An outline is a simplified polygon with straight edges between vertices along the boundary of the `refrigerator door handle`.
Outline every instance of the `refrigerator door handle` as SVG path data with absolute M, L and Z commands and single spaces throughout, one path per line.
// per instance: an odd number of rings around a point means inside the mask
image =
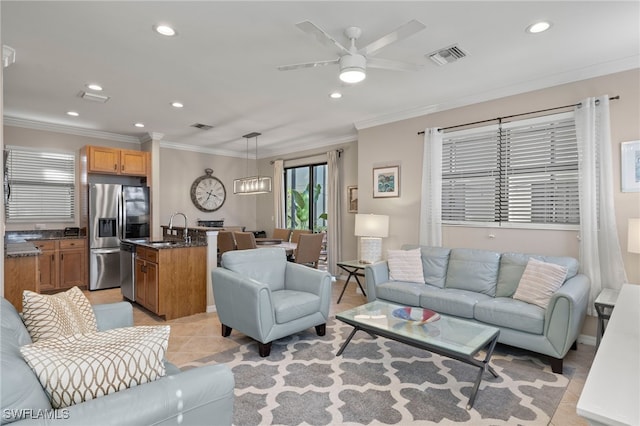
M 119 239 L 124 241 L 125 237 L 126 225 L 126 221 L 125 200 L 124 189 L 125 188 L 121 187 L 118 199 L 119 229 Z
M 105 248 L 91 249 L 91 253 L 98 254 L 111 254 L 120 252 L 120 248 L 119 247 L 117 248 Z

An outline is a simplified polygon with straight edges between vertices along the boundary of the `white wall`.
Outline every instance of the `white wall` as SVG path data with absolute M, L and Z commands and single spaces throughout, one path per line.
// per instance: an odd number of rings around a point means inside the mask
M 619 95 L 621 99 L 610 102 L 614 175 L 614 198 L 618 231 L 629 282 L 640 283 L 640 255 L 627 253 L 627 219 L 633 217 L 640 217 L 640 193 L 622 193 L 620 188 L 620 142 L 640 139 L 640 128 L 637 121 L 640 116 L 640 69 L 633 70 L 539 90 L 370 128 L 359 131 L 358 170 L 358 180 L 361 212 L 390 215 L 390 237 L 384 240 L 384 249 L 400 247 L 404 243 L 418 243 L 418 232 L 422 167 L 423 136 L 416 134 L 428 127 L 442 127 L 576 103 L 587 97 L 607 94 L 611 96 Z M 443 227 L 443 245 L 450 247 L 484 248 L 499 251 L 514 251 L 561 255 L 578 256 L 577 231 L 559 231 L 458 227 Z M 372 167 L 395 165 L 401 166 L 401 196 L 397 198 L 372 199 Z

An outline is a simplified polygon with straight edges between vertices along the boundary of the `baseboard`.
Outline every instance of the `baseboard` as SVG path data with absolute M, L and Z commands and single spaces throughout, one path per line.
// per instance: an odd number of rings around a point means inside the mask
M 578 343 L 596 347 L 596 338 L 595 336 L 580 334 L 577 339 Z
M 216 306 L 214 305 L 208 305 L 206 309 L 207 314 L 208 313 L 217 312 Z

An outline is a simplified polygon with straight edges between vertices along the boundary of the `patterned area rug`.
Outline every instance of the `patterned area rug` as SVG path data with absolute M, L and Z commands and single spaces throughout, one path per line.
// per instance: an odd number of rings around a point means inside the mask
M 562 397 L 573 372 L 565 366 L 565 376 L 553 374 L 548 366 L 527 352 L 499 345 L 494 352 L 491 364 L 500 377 L 496 378 L 485 372 L 473 409 L 467 411 L 466 406 L 478 369 L 466 364 L 380 337 L 373 339 L 366 332 L 358 332 L 340 357 L 334 356 L 353 328 L 334 319 L 327 323 L 327 336 L 317 337 L 314 329 L 274 342 L 269 358 L 260 358 L 255 342 L 195 361 L 182 368 L 187 369 L 206 364 L 225 363 L 232 368 L 236 383 L 234 425 L 279 425 L 398 424 L 426 425 L 434 424 L 503 425 L 547 425 Z

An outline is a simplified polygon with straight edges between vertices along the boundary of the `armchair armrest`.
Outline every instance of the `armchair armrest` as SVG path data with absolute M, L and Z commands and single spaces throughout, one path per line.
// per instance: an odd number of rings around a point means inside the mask
M 376 292 L 376 286 L 379 284 L 384 283 L 389 281 L 389 272 L 388 265 L 386 261 L 382 261 L 372 264 L 368 264 L 365 268 L 365 282 L 368 302 L 371 302 L 377 299 Z
M 194 424 L 232 425 L 233 406 L 234 378 L 229 368 L 225 365 L 212 365 L 192 369 L 148 383 L 120 391 L 72 406 L 58 412 L 58 417 L 67 419 L 60 422 L 71 425 L 87 425 L 91 424 L 110 425 L 161 425 Z
M 587 311 L 590 286 L 588 277 L 582 274 L 578 274 L 568 280 L 555 292 L 551 298 L 545 314 L 545 328 L 544 332 L 552 345 L 563 357 L 577 338 L 581 330 Z
M 92 306 L 97 322 L 98 330 L 103 331 L 111 329 L 126 327 L 130 327 L 134 325 L 133 316 L 133 310 L 132 305 L 128 302 L 117 302 L 119 303 L 100 304 Z
M 307 292 L 319 295 L 326 294 L 327 288 L 330 293 L 331 275 L 327 272 L 311 268 L 307 266 L 290 262 L 287 262 L 285 273 L 285 289 Z
M 269 288 L 266 284 L 257 281 L 225 268 L 215 268 L 212 272 L 212 284 L 216 309 L 221 323 L 231 328 L 242 330 L 244 334 L 262 342 L 275 323 L 275 316 Z

